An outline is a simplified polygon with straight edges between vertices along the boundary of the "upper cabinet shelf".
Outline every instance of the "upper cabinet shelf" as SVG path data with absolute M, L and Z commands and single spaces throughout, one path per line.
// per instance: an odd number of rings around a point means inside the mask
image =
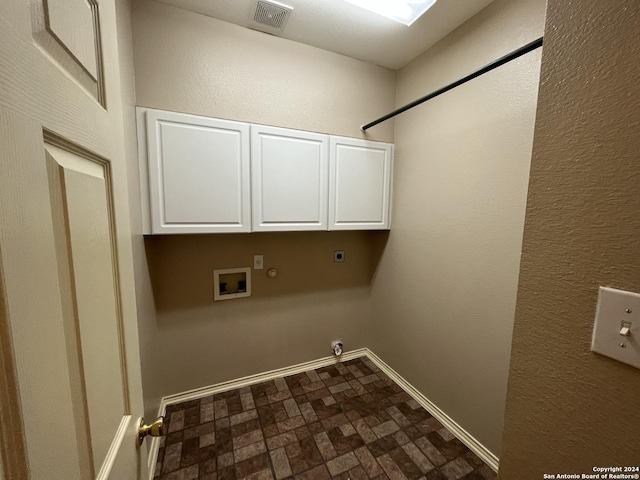
M 336 230 L 359 230 L 390 229 L 390 205 L 393 165 L 393 145 L 385 143 L 217 119 L 138 107 L 137 112 L 138 141 L 143 212 L 143 230 L 145 234 L 190 233 L 220 233 L 262 231 Z

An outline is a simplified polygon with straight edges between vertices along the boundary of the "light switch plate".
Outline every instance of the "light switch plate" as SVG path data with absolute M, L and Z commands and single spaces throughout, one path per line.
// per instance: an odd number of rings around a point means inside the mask
M 640 369 L 640 294 L 606 287 L 600 287 L 591 346 L 591 350 L 598 353 Z M 623 336 L 620 332 L 626 325 L 629 329 L 629 336 Z

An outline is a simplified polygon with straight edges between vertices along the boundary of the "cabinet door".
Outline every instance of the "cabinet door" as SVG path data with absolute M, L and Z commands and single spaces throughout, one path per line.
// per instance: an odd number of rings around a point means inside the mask
M 393 145 L 356 139 L 332 136 L 330 146 L 329 230 L 370 230 L 390 228 L 390 206 L 392 179 Z
M 147 110 L 147 138 L 149 177 L 149 189 L 152 233 L 205 233 L 250 232 L 250 163 L 249 124 L 156 110 Z
M 252 125 L 252 157 L 251 161 L 252 179 L 253 231 L 327 230 L 328 162 L 328 136 L 314 133 L 256 125 Z

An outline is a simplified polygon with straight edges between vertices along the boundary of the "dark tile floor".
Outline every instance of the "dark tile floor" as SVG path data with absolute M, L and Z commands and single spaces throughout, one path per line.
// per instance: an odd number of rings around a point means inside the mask
M 167 407 L 166 417 L 169 423 L 169 434 L 162 440 L 155 476 L 161 480 L 294 479 L 322 480 L 331 478 L 358 480 L 363 479 L 483 480 L 496 479 L 496 474 L 367 358 L 363 357 L 334 365 Z

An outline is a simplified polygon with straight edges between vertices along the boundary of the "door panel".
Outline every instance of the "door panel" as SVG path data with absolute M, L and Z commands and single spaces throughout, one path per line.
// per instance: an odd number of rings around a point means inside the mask
M 102 105 L 106 106 L 100 26 L 99 9 L 95 0 L 31 0 L 31 18 L 33 39 L 47 55 L 78 82 L 89 93 Z
M 197 233 L 250 232 L 249 201 L 250 197 L 249 126 L 243 123 L 157 110 L 147 110 L 146 114 L 152 222 L 152 233 Z
M 252 157 L 253 231 L 327 230 L 328 136 L 320 134 L 252 124 Z
M 384 221 L 384 208 L 386 200 L 384 195 L 386 183 L 386 166 L 387 160 L 385 151 L 373 151 L 355 147 L 338 147 L 336 167 L 336 197 L 344 202 L 336 202 L 336 222 L 376 222 L 380 223 Z
M 114 273 L 113 233 L 108 164 L 97 159 L 84 158 L 49 144 L 46 148 L 54 229 L 64 320 L 77 434 L 86 440 L 78 445 L 89 450 L 81 458 L 90 457 L 91 473 L 103 463 L 122 416 L 129 409 L 124 394 L 126 390 L 119 345 L 121 335 L 119 306 L 117 299 L 118 280 Z
M 43 4 L 47 29 L 51 35 L 57 38 L 79 64 L 84 67 L 95 80 L 97 76 L 96 44 L 93 6 L 86 0 L 47 0 Z
M 80 474 L 86 478 L 95 478 L 95 464 L 92 453 L 91 442 L 91 435 L 89 429 L 89 419 L 86 402 L 86 386 L 84 380 L 84 371 L 82 363 L 81 341 L 78 334 L 77 309 L 73 288 L 73 272 L 67 237 L 68 227 L 64 188 L 63 169 L 45 149 L 49 184 L 49 193 L 51 200 L 51 212 L 57 263 L 62 313 L 62 324 L 66 349 L 71 404 L 75 430 L 76 444 Z
M 132 265 L 120 83 L 120 65 L 117 55 L 116 7 L 114 0 L 88 1 L 3 0 L 0 4 L 0 214 L 0 376 L 3 386 L 0 396 L 0 462 L 6 479 L 84 480 L 89 478 L 137 480 L 146 476 L 146 449 L 135 448 L 136 430 L 143 410 Z M 99 83 L 111 99 L 107 110 L 100 102 Z M 108 39 L 101 45 L 100 32 Z
M 44 167 L 44 153 L 41 127 L 28 119 L 5 111 L 0 111 L 0 143 L 3 160 L 10 157 L 39 160 L 22 165 L 5 161 L 0 162 L 0 177 L 3 181 L 0 190 L 2 260 L 6 305 L 5 315 L 11 332 L 22 417 L 21 434 L 24 438 L 28 456 L 27 462 L 32 478 L 62 478 L 65 473 L 71 479 L 82 478 L 77 454 L 78 450 L 67 360 L 67 351 L 64 335 L 51 216 L 51 212 L 39 206 L 48 204 L 48 183 L 45 169 L 39 167 L 38 162 Z M 33 457 L 42 459 L 42 463 L 29 461 Z M 34 189 L 25 195 L 28 185 Z
M 392 175 L 393 147 L 389 144 L 349 138 L 331 137 L 330 169 L 329 230 L 390 229 L 390 206 Z

